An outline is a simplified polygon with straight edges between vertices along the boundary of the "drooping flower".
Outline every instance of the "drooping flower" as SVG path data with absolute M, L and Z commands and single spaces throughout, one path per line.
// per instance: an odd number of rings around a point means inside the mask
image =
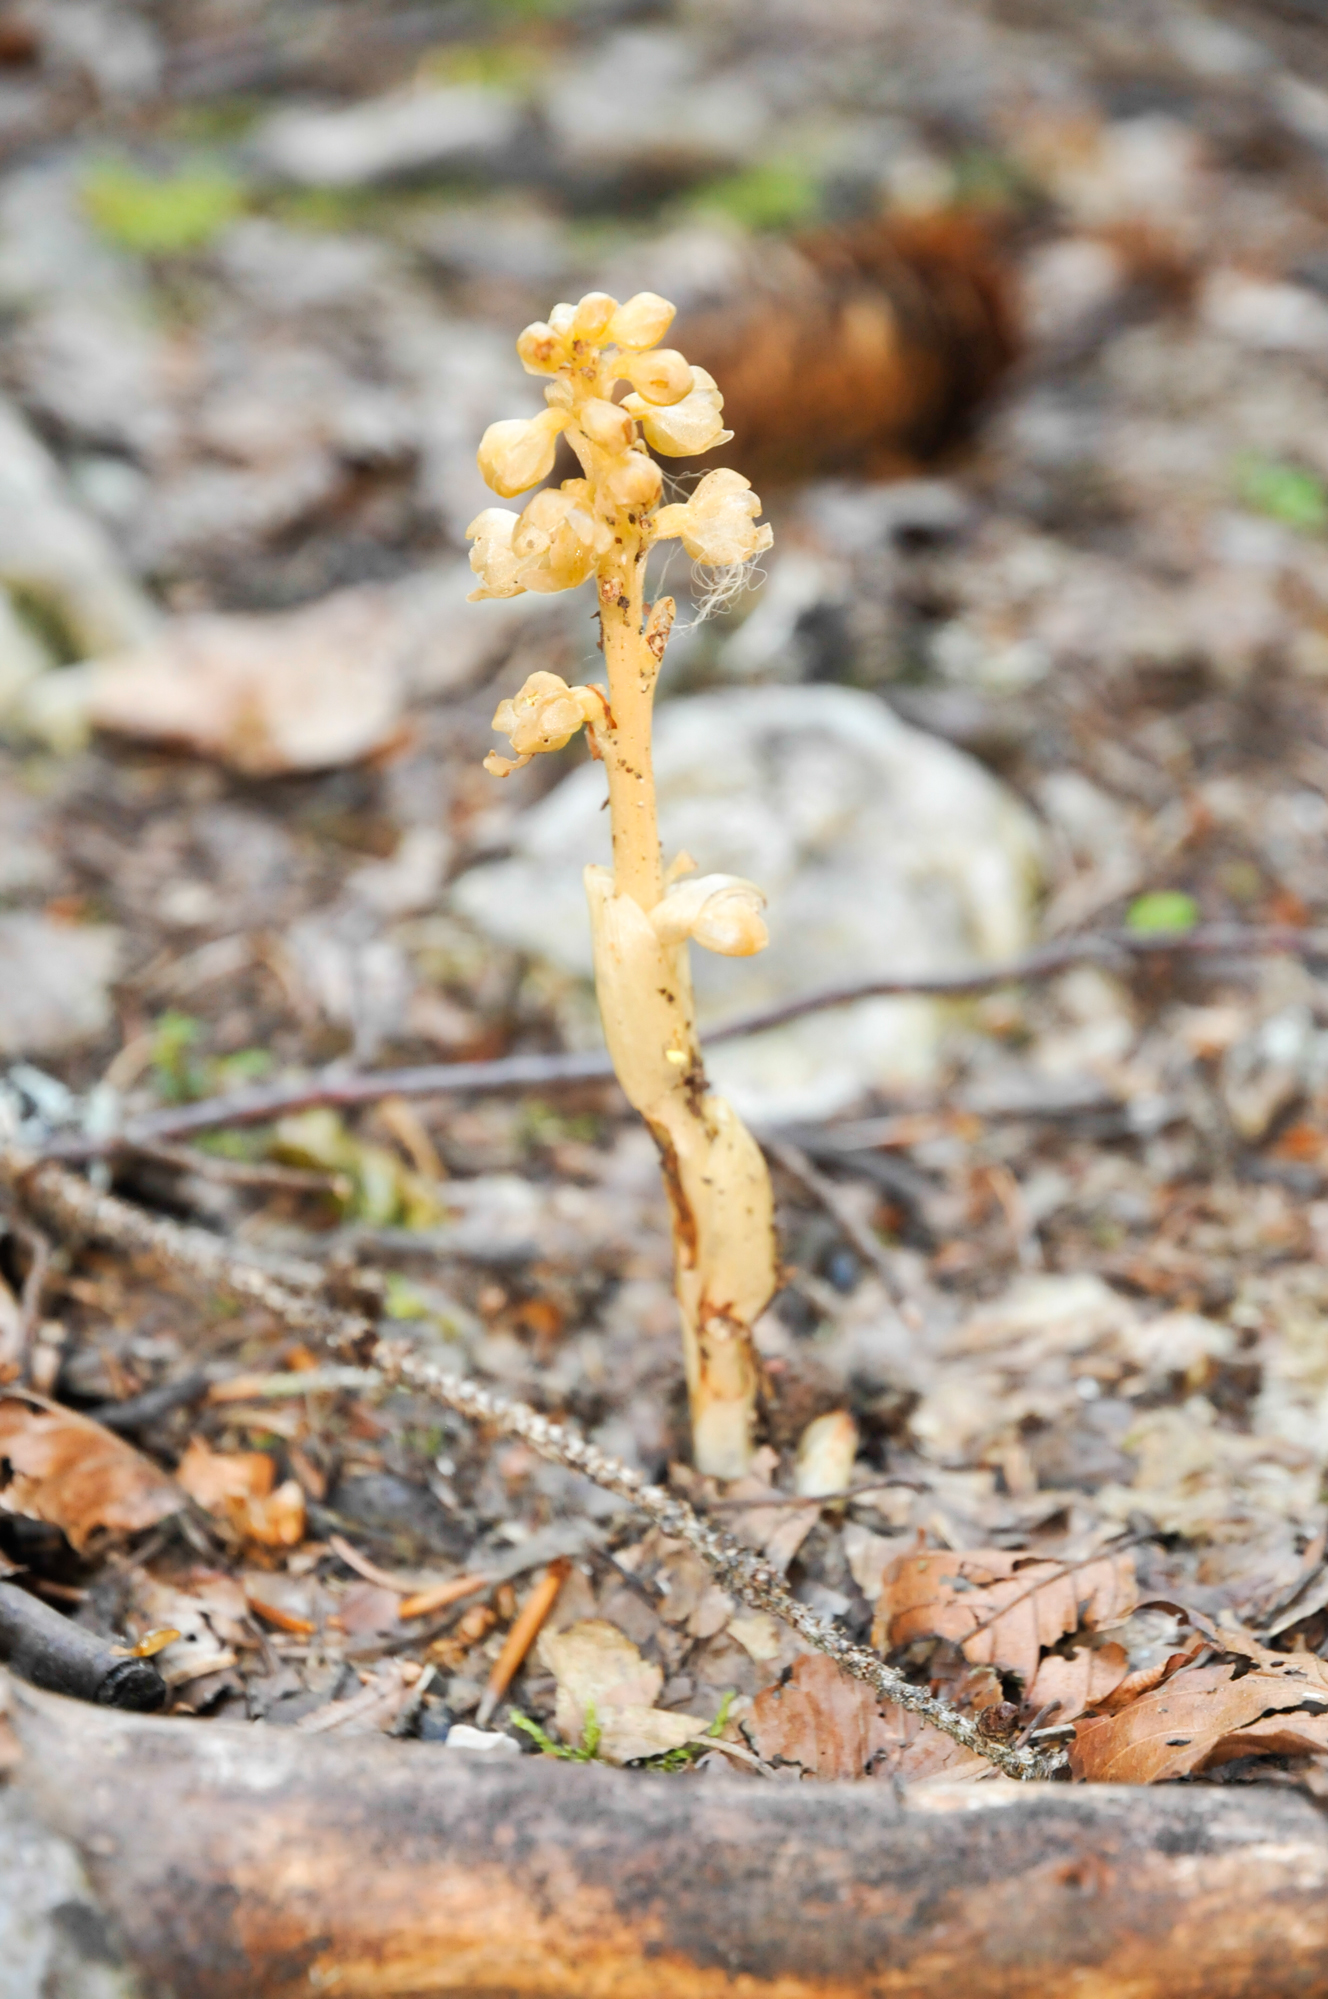
M 474 543 L 469 556 L 471 569 L 481 580 L 480 586 L 469 594 L 468 601 L 513 597 L 524 592 L 525 586 L 519 579 L 517 559 L 512 548 L 512 537 L 520 516 L 506 509 L 491 507 L 483 510 L 470 524 L 465 537 Z
M 618 307 L 609 324 L 608 338 L 613 344 L 628 350 L 644 350 L 655 346 L 668 330 L 676 314 L 676 309 L 670 302 L 651 292 L 640 292 Z
M 544 488 L 531 499 L 514 527 L 511 543 L 519 581 L 526 590 L 548 593 L 574 588 L 589 576 L 613 537 L 594 512 L 588 482 L 574 479 L 557 488 Z
M 512 419 L 495 422 L 487 427 L 478 450 L 478 467 L 487 484 L 504 498 L 512 498 L 536 485 L 553 470 L 558 436 L 570 420 L 567 410 L 552 406 L 531 419 Z
M 680 400 L 667 407 L 656 406 L 636 391 L 625 398 L 621 406 L 641 421 L 644 434 L 651 447 L 667 456 L 693 456 L 731 439 L 733 433 L 724 429 L 721 417 L 723 398 L 711 376 L 702 368 L 691 365 L 691 390 Z
M 761 503 L 744 476 L 731 469 L 717 469 L 705 475 L 687 502 L 664 507 L 654 517 L 655 539 L 679 537 L 694 560 L 718 568 L 746 563 L 772 546 L 773 532 L 769 525 L 756 525 Z
M 535 754 L 561 749 L 587 723 L 603 717 L 603 698 L 594 688 L 572 687 L 552 672 L 540 671 L 530 675 L 517 695 L 500 703 L 491 726 L 510 739 L 515 761 L 492 751 L 485 759 L 485 768 L 495 775 L 506 776 L 528 763 Z
M 651 923 L 661 943 L 676 944 L 689 938 L 712 952 L 728 956 L 749 956 L 763 949 L 768 941 L 768 931 L 762 915 L 767 900 L 761 890 L 751 882 L 736 876 L 715 874 L 674 886 L 651 912 Z

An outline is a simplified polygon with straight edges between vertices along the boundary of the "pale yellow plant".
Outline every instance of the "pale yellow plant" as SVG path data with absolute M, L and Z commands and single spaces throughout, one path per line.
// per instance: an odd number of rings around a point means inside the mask
M 692 941 L 723 955 L 748 956 L 767 942 L 761 891 L 745 880 L 717 873 L 688 881 L 696 863 L 682 854 L 665 870 L 660 849 L 651 748 L 652 709 L 657 676 L 676 610 L 671 597 L 645 602 L 645 563 L 654 544 L 674 538 L 722 583 L 743 572 L 772 542 L 749 482 L 731 469 L 709 472 L 685 502 L 661 506 L 663 477 L 647 446 L 666 456 L 691 457 L 726 441 L 720 391 L 706 372 L 660 344 L 675 314 L 671 304 L 649 292 L 624 303 L 595 292 L 525 329 L 516 346 L 528 373 L 548 377 L 543 413 L 490 425 L 478 450 L 481 473 L 500 496 L 511 498 L 549 478 L 561 435 L 577 457 L 583 476 L 535 492 L 521 513 L 489 507 L 469 526 L 477 599 L 570 589 L 595 578 L 608 686 L 569 686 L 554 673 L 536 672 L 493 718 L 514 755 L 490 754 L 485 767 L 503 777 L 539 753 L 562 748 L 582 726 L 607 772 L 614 866 L 586 868 L 598 996 L 606 1039 L 621 1086 L 657 1140 L 671 1209 L 696 1464 L 711 1476 L 736 1478 L 750 1463 L 759 1376 L 751 1328 L 776 1287 L 777 1263 L 770 1182 L 761 1150 L 728 1104 L 707 1088 L 695 1023 L 688 953 Z

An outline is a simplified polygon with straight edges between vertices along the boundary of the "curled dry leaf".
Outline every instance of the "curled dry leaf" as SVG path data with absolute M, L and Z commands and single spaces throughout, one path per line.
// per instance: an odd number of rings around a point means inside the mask
M 1078 1647 L 1067 1657 L 1053 1652 L 1043 1657 L 1026 1695 L 1027 1705 L 1036 1710 L 1054 1707 L 1053 1721 L 1063 1724 L 1073 1720 L 1111 1697 L 1128 1677 L 1128 1654 L 1121 1645 L 1109 1642 L 1097 1647 Z
M 0 1469 L 0 1510 L 57 1525 L 80 1551 L 98 1529 L 128 1534 L 149 1528 L 179 1510 L 184 1500 L 179 1486 L 136 1449 L 94 1421 L 26 1390 L 10 1390 L 0 1397 L 0 1466 L 9 1465 L 7 1483 Z
M 555 1721 L 563 1740 L 573 1746 L 581 1741 L 591 1711 L 600 1732 L 597 1752 L 605 1761 L 618 1764 L 662 1753 L 704 1736 L 708 1723 L 695 1717 L 661 1710 L 654 1706 L 663 1685 L 662 1668 L 647 1661 L 627 1636 L 604 1619 L 587 1619 L 557 1632 L 544 1631 L 539 1642 L 539 1657 L 558 1682 Z
M 1328 1666 L 1312 1654 L 1267 1654 L 1266 1662 L 1242 1673 L 1243 1662 L 1186 1667 L 1117 1713 L 1079 1720 L 1070 1757 L 1074 1774 L 1085 1781 L 1147 1784 L 1192 1774 L 1244 1756 L 1328 1750 Z
M 1128 1552 L 1102 1556 L 1067 1571 L 1064 1564 L 1032 1558 L 1016 1551 L 980 1550 L 966 1552 L 926 1551 L 900 1556 L 886 1573 L 873 1630 L 873 1643 L 881 1649 L 898 1649 L 918 1639 L 944 1638 L 960 1646 L 967 1660 L 1013 1672 L 1031 1687 L 1043 1652 L 1077 1629 L 1094 1629 L 1128 1615 L 1137 1601 L 1133 1555 Z
M 274 1460 L 264 1452 L 214 1453 L 203 1438 L 194 1437 L 177 1467 L 177 1480 L 191 1498 L 214 1516 L 227 1520 L 241 1538 L 264 1547 L 298 1546 L 304 1535 L 305 1507 L 303 1490 L 295 1479 L 276 1486 Z

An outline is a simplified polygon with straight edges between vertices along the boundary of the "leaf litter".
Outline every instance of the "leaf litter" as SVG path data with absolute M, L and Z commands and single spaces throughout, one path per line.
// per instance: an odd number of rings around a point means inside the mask
M 1328 1648 L 1322 1481 L 1328 1454 L 1328 1051 L 1317 963 L 1227 960 L 1078 970 L 981 1000 L 946 1024 L 932 1081 L 880 1091 L 792 1136 L 879 1240 L 894 1293 L 802 1183 L 779 1182 L 786 1283 L 761 1325 L 767 1442 L 749 1479 L 721 1492 L 687 1472 L 665 1223 L 649 1149 L 605 1089 L 342 1113 L 327 1106 L 114 1166 L 118 1191 L 277 1259 L 319 1262 L 348 1293 L 373 1282 L 403 1338 L 584 1428 L 759 1548 L 803 1600 L 992 1727 L 1065 1741 L 1084 1781 L 1315 1781 L 1325 1762 L 1320 1654 Z M 152 346 L 135 411 L 56 364 L 50 297 L 16 310 L 7 378 L 67 459 L 71 491 L 128 473 L 118 531 L 142 575 L 114 572 L 120 629 L 85 648 L 126 660 L 83 692 L 116 738 L 73 758 L 16 730 L 0 748 L 0 889 L 18 977 L 0 1002 L 6 1126 L 102 1104 L 118 1117 L 339 1058 L 412 1062 L 580 1045 L 585 1001 L 567 975 L 479 937 L 446 902 L 443 880 L 508 842 L 513 824 L 476 775 L 495 681 L 568 661 L 555 628 L 505 626 L 486 657 L 449 625 L 455 673 L 412 652 L 413 596 L 363 579 L 415 564 L 462 460 L 414 464 L 417 438 L 452 436 L 380 329 L 432 311 L 388 222 L 358 218 L 377 275 L 336 307 L 371 376 L 307 341 L 294 278 L 310 243 L 292 226 L 266 279 L 238 275 L 255 242 L 203 246 L 181 280 L 198 378 Z M 1276 107 L 1289 58 L 1269 26 L 1257 172 L 1231 147 L 1191 174 L 1184 112 L 1163 120 L 1181 308 L 1129 245 L 1162 226 L 1125 170 L 1116 78 L 1066 19 L 1036 59 L 1068 63 L 1084 113 L 1076 134 L 992 113 L 993 152 L 1011 186 L 1037 186 L 1011 275 L 1029 298 L 1031 362 L 984 447 L 992 478 L 947 474 L 939 514 L 878 533 L 878 489 L 846 487 L 861 530 L 849 551 L 825 523 L 846 495 L 804 490 L 798 546 L 838 580 L 798 633 L 844 628 L 829 666 L 994 765 L 1040 811 L 1048 845 L 1044 932 L 1203 920 L 1322 925 L 1327 751 L 1318 480 L 1297 461 L 1324 403 L 1314 355 L 1261 342 L 1234 308 L 1252 193 L 1262 222 L 1252 254 L 1294 289 L 1315 227 Z M 160 1660 L 180 1712 L 309 1727 L 398 1729 L 426 1748 L 475 1716 L 547 1564 L 570 1562 L 544 1626 L 487 1718 L 499 1734 L 519 1711 L 561 1749 L 695 1769 L 720 1712 L 730 1765 L 756 1780 L 949 1782 L 982 1774 L 923 1722 L 879 1704 L 766 1615 L 736 1606 L 697 1560 L 567 1473 L 399 1391 L 297 1363 L 286 1331 L 85 1242 L 61 1245 L 34 1329 L 22 1315 L 27 1252 L 0 1241 L 0 1571 L 124 1642 L 177 1629 Z M 485 337 L 489 274 L 459 271 L 435 324 Z M 293 342 L 319 392 L 308 420 L 263 369 Z M 377 418 L 373 449 L 327 435 L 329 409 Z M 215 351 L 252 379 L 247 412 L 209 372 Z M 1066 253 L 1100 273 L 1092 309 L 1063 278 Z M 797 636 L 768 671 L 825 677 Z M 30 1334 L 52 1393 L 13 1385 Z M 991 76 L 1026 74 L 1027 54 L 1005 40 Z M 118 249 L 136 324 L 145 271 Z M 136 618 L 161 578 L 182 608 Z M 1055 359 L 1055 424 L 1037 369 Z M 381 393 L 408 411 L 402 447 Z

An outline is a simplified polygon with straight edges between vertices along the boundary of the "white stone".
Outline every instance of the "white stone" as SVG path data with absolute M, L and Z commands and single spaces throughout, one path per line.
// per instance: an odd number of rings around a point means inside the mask
M 1035 821 L 1009 791 L 969 756 L 903 723 L 873 695 L 832 685 L 734 690 L 665 704 L 656 717 L 656 763 L 666 861 L 684 847 L 702 872 L 721 871 L 755 880 L 769 896 L 770 946 L 756 957 L 732 961 L 694 950 L 692 963 L 703 1026 L 819 987 L 900 974 L 934 974 L 1016 954 L 1029 943 L 1041 848 Z M 745 1113 L 768 1117 L 818 1116 L 849 1104 L 867 1087 L 925 1081 L 933 1074 L 944 1011 L 932 1001 L 884 998 L 814 1015 L 776 1031 L 718 1047 L 708 1059 L 712 1076 Z M 452 887 L 453 904 L 491 936 L 587 978 L 592 964 L 582 867 L 611 859 L 603 772 L 587 764 L 515 823 L 512 858 L 473 868 Z
M 514 97 L 471 86 L 403 90 L 345 108 L 295 107 L 276 113 L 260 130 L 254 141 L 254 153 L 264 167 L 304 186 L 353 187 L 467 162 L 491 160 L 511 144 L 521 124 L 522 109 Z

